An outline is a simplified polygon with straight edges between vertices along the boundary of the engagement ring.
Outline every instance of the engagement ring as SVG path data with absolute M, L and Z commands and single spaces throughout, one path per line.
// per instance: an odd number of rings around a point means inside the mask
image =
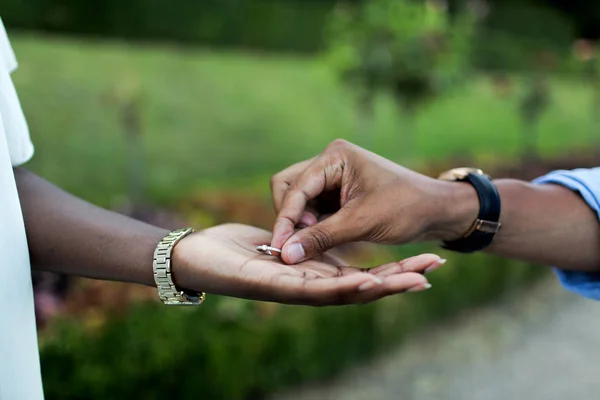
M 279 249 L 266 245 L 256 246 L 256 250 L 267 255 L 272 256 L 280 257 L 282 252 L 281 249 Z

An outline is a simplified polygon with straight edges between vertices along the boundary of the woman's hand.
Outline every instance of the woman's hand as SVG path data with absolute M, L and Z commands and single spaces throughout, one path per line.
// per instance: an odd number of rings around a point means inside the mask
M 335 246 L 352 241 L 367 241 L 389 244 L 407 243 L 419 239 L 437 238 L 436 233 L 442 231 L 443 225 L 436 226 L 447 219 L 445 196 L 463 185 L 436 180 L 404 168 L 386 159 L 343 140 L 336 140 L 317 157 L 292 166 L 273 177 L 271 183 L 273 202 L 278 215 L 275 223 L 272 246 L 282 249 L 282 258 L 287 263 L 292 264 L 309 259 Z M 472 199 L 476 202 L 474 190 Z
M 287 265 L 278 258 L 258 253 L 254 247 L 271 242 L 271 233 L 254 227 L 236 224 L 228 224 L 211 228 L 186 237 L 176 245 L 173 254 L 173 276 L 177 284 L 183 288 L 217 294 L 263 301 L 320 306 L 370 302 L 386 296 L 407 291 L 418 291 L 431 287 L 422 273 L 425 269 L 438 267 L 444 263 L 438 256 L 431 254 L 420 255 L 400 262 L 387 264 L 368 270 L 363 270 L 348 266 L 337 258 L 326 255 L 292 266 Z

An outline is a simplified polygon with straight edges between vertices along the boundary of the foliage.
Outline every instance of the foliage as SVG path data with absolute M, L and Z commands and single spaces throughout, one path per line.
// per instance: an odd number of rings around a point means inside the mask
M 362 361 L 389 348 L 413 332 L 442 317 L 491 299 L 503 292 L 517 288 L 537 276 L 542 270 L 485 256 L 457 257 L 452 255 L 451 264 L 431 275 L 434 288 L 427 293 L 393 297 L 370 305 L 314 309 L 244 301 L 210 296 L 203 306 L 197 309 L 174 309 L 147 302 L 138 304 L 124 313 L 109 314 L 98 323 L 98 313 L 89 313 L 86 318 L 60 321 L 42 335 L 41 359 L 46 398 L 66 400 L 120 398 L 162 399 L 173 396 L 181 398 L 200 397 L 215 400 L 235 400 L 258 399 L 276 390 L 305 382 L 329 378 L 355 362 Z M 404 256 L 418 249 L 406 249 L 399 252 Z M 385 257 L 393 257 L 390 253 L 383 251 Z
M 339 7 L 332 18 L 330 54 L 332 64 L 345 82 L 357 88 L 368 101 L 363 102 L 368 106 L 377 91 L 389 91 L 404 110 L 412 111 L 446 85 L 467 71 L 470 41 L 474 26 L 474 17 L 470 15 L 460 15 L 452 21 L 443 7 L 431 1 L 419 2 L 408 0 L 377 0 L 364 3 L 361 7 Z
M 163 40 L 175 42 L 195 43 L 212 47 L 238 47 L 268 50 L 312 52 L 323 48 L 325 38 L 323 32 L 329 12 L 339 0 L 175 0 L 168 2 L 160 0 L 131 0 L 126 2 L 115 0 L 96 2 L 73 0 L 3 0 L 2 17 L 11 28 L 66 33 L 77 36 L 87 35 L 143 40 Z M 476 40 L 476 57 L 478 64 L 498 68 L 509 65 L 522 68 L 526 53 L 537 43 L 544 42 L 552 47 L 561 46 L 565 38 L 563 31 L 570 35 L 574 32 L 597 34 L 600 9 L 594 2 L 566 2 L 558 0 L 540 2 L 535 0 L 519 1 L 491 0 L 492 18 L 484 25 L 488 28 Z M 448 0 L 452 9 L 459 9 L 466 0 Z M 368 3 L 364 0 L 344 0 L 349 4 Z M 530 21 L 543 21 L 543 23 L 530 23 Z
M 477 39 L 474 43 L 473 64 L 480 70 L 524 71 L 538 69 L 538 56 L 541 52 L 554 54 L 556 68 L 563 69 L 572 43 L 576 36 L 574 23 L 567 16 L 544 4 L 510 1 L 500 1 L 493 4 L 490 12 L 481 27 Z
M 593 123 L 589 130 L 590 138 L 590 143 L 596 146 L 600 143 L 600 133 L 598 129 L 600 118 L 600 54 L 598 50 L 598 43 L 587 40 L 581 39 L 576 41 L 573 47 L 573 56 L 571 60 L 571 66 L 573 70 L 578 72 L 582 78 L 586 81 L 593 92 L 593 97 L 591 111 Z

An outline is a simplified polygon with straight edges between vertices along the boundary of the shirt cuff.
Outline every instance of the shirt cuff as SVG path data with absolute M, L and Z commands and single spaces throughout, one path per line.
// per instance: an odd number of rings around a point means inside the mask
M 538 178 L 533 181 L 534 184 L 555 184 L 563 186 L 580 194 L 585 202 L 593 209 L 600 219 L 600 168 L 592 169 L 578 169 L 570 171 L 558 170 Z M 566 289 L 584 297 L 596 300 L 600 300 L 600 273 L 596 273 L 573 271 L 567 271 L 556 268 L 553 268 L 560 282 Z

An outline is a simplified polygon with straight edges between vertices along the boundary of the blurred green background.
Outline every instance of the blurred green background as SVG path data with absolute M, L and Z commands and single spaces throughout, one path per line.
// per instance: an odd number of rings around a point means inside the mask
M 28 167 L 69 191 L 96 203 L 169 228 L 188 223 L 200 228 L 223 222 L 244 222 L 269 229 L 274 218 L 269 201 L 269 177 L 290 164 L 315 155 L 336 138 L 344 138 L 402 164 L 432 175 L 460 164 L 476 165 L 498 175 L 528 179 L 557 167 L 573 168 L 594 162 L 599 136 L 597 121 L 600 93 L 596 47 L 600 6 L 589 2 L 529 1 L 416 1 L 252 0 L 88 2 L 73 0 L 4 0 L 0 10 L 21 66 L 14 78 L 30 127 L 37 154 Z M 391 298 L 369 306 L 311 309 L 212 297 L 198 310 L 172 310 L 157 305 L 152 289 L 44 275 L 35 278 L 44 383 L 47 399 L 161 398 L 196 396 L 209 399 L 260 399 L 280 389 L 331 378 L 348 367 L 376 355 L 443 317 L 491 300 L 528 284 L 544 272 L 541 268 L 484 255 L 462 256 L 440 253 L 451 261 L 431 277 L 434 289 L 422 294 Z M 348 246 L 345 256 L 360 266 L 368 266 L 426 251 L 440 251 L 432 244 L 381 249 L 366 245 Z

